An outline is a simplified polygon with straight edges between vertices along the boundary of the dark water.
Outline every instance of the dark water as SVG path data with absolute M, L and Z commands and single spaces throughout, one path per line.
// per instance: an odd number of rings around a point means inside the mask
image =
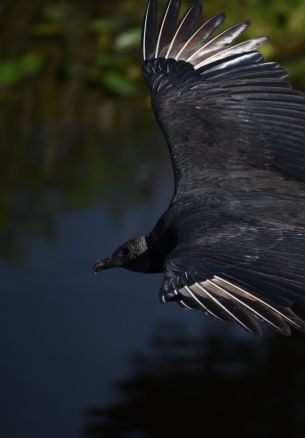
M 161 305 L 158 298 L 161 276 L 139 275 L 122 270 L 110 271 L 94 277 L 91 267 L 96 259 L 109 254 L 121 242 L 134 235 L 149 231 L 167 206 L 172 192 L 172 176 L 167 152 L 144 95 L 137 66 L 132 60 L 138 56 L 131 46 L 127 61 L 120 51 L 111 58 L 105 56 L 113 38 L 118 38 L 120 26 L 133 31 L 142 14 L 134 1 L 121 2 L 120 13 L 129 17 L 123 24 L 118 12 L 118 2 L 54 2 L 55 8 L 47 1 L 18 2 L 8 9 L 9 2 L 1 2 L 0 9 L 1 32 L 0 87 L 0 438 L 147 437 L 183 437 L 224 436 L 269 438 L 274 437 L 305 437 L 305 338 L 301 335 L 285 338 L 267 332 L 264 338 L 256 339 L 197 313 L 184 311 L 174 304 Z M 103 8 L 102 20 L 97 19 Z
M 291 436 L 303 437 L 305 428 L 305 350 L 304 337 L 296 335 L 287 339 L 270 335 L 258 340 L 198 314 L 184 311 L 174 304 L 159 305 L 158 294 L 161 276 L 138 275 L 123 270 L 109 271 L 97 276 L 92 275 L 91 264 L 99 257 L 107 254 L 122 241 L 136 233 L 150 230 L 170 199 L 172 182 L 166 150 L 147 107 L 133 102 L 113 104 L 110 118 L 116 126 L 110 130 L 100 128 L 93 134 L 83 127 L 70 125 L 68 139 L 73 138 L 72 146 L 64 141 L 64 133 L 59 128 L 52 166 L 44 180 L 31 181 L 29 174 L 41 165 L 41 157 L 32 155 L 29 162 L 9 162 L 3 173 L 13 185 L 5 187 L 15 195 L 10 198 L 10 224 L 2 232 L 4 244 L 1 262 L 0 330 L 1 342 L 1 438 L 25 437 L 34 438 L 90 436 L 95 437 L 152 437 L 169 436 L 186 437 L 229 432 L 241 438 L 246 432 L 249 437 Z M 92 135 L 95 154 L 88 168 L 80 150 L 87 135 Z M 36 150 L 46 139 L 34 123 L 31 144 Z M 90 172 L 96 172 L 96 182 L 88 182 Z M 31 170 L 24 180 L 22 174 L 28 164 Z M 103 170 L 99 166 L 105 158 L 107 162 Z
M 161 277 L 137 275 L 122 270 L 105 272 L 102 276 L 93 276 L 91 265 L 97 258 L 109 253 L 124 240 L 136 233 L 146 232 L 151 229 L 170 199 L 172 183 L 167 154 L 148 108 L 133 101 L 109 104 L 102 100 L 99 110 L 108 117 L 110 129 L 103 127 L 93 134 L 84 126 L 52 127 L 37 126 L 35 117 L 27 128 L 32 132 L 28 153 L 17 161 L 13 147 L 3 168 L 3 192 L 9 192 L 9 204 L 2 203 L 2 218 L 9 216 L 10 220 L 2 230 L 0 317 L 1 332 L 1 436 L 6 437 L 71 437 L 89 433 L 91 421 L 90 407 L 102 405 L 109 406 L 119 399 L 117 392 L 111 385 L 119 376 L 127 376 L 131 369 L 130 358 L 135 352 L 143 352 L 149 349 L 150 339 L 159 321 L 184 322 L 197 330 L 203 320 L 196 315 L 191 318 L 175 306 L 160 306 L 158 296 Z M 47 171 L 42 170 L 47 139 L 44 128 L 54 137 L 53 163 Z M 92 146 L 86 143 L 88 134 L 92 136 Z M 92 160 L 86 160 L 85 153 L 94 155 Z

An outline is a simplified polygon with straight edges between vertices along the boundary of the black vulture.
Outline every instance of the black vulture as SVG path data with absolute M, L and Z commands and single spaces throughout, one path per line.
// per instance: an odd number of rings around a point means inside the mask
M 136 237 L 121 245 L 111 256 L 97 262 L 93 267 L 96 272 L 113 267 L 124 267 L 133 271 L 149 273 L 165 273 L 160 294 L 161 303 L 176 302 L 186 309 L 201 310 L 215 318 L 237 324 L 251 333 L 260 334 L 262 320 L 282 335 L 290 335 L 291 327 L 305 332 L 305 323 L 297 309 L 305 305 L 305 95 L 290 86 L 286 72 L 277 62 L 266 62 L 258 50 L 269 38 L 261 37 L 238 43 L 233 43 L 249 26 L 249 21 L 238 23 L 213 36 L 226 17 L 222 12 L 197 26 L 202 10 L 200 2 L 194 1 L 179 22 L 180 0 L 169 0 L 158 27 L 156 0 L 149 0 L 145 12 L 142 36 L 142 71 L 151 93 L 152 107 L 168 145 L 174 173 L 175 189 L 170 205 L 149 234 Z

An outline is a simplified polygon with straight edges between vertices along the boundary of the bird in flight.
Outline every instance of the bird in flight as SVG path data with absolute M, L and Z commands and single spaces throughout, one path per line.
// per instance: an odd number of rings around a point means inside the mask
M 275 62 L 265 62 L 258 48 L 269 39 L 262 37 L 236 43 L 235 41 L 249 26 L 249 21 L 238 23 L 221 32 L 216 32 L 226 17 L 222 12 L 198 25 L 202 10 L 201 4 L 195 0 L 179 21 L 180 0 L 169 0 L 158 27 L 156 0 L 149 0 L 145 12 L 142 35 L 142 71 L 151 93 L 152 108 L 168 145 L 174 173 L 175 191 L 168 208 L 149 234 L 138 236 L 121 245 L 112 255 L 96 262 L 93 269 L 97 272 L 114 267 L 123 267 L 136 272 L 164 274 L 160 295 L 161 303 L 176 302 L 186 309 L 203 311 L 215 318 L 235 324 L 256 335 L 261 334 L 261 322 L 265 323 L 283 335 L 289 335 L 292 328 L 305 332 L 305 322 L 298 311 L 305 303 L 305 95 L 291 87 L 285 70 Z

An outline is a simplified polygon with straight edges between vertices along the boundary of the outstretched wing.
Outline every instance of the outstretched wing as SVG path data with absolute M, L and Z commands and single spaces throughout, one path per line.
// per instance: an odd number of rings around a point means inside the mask
M 164 281 L 160 292 L 161 302 L 176 301 L 185 308 L 200 310 L 216 318 L 239 325 L 249 332 L 257 334 L 261 332 L 259 321 L 263 321 L 281 334 L 290 335 L 290 326 L 301 331 L 305 331 L 305 323 L 295 312 L 294 308 L 304 307 L 305 301 L 305 230 L 282 230 L 274 227 L 273 229 L 242 224 L 226 225 L 226 227 L 211 229 L 208 237 L 203 237 L 194 233 L 192 240 L 181 243 L 169 254 L 164 267 Z
M 169 147 L 175 176 L 176 192 L 181 193 L 196 189 L 199 185 L 209 190 L 235 178 L 236 171 L 244 173 L 243 183 L 247 185 L 247 176 L 254 168 L 265 172 L 264 178 L 270 174 L 286 177 L 305 182 L 305 99 L 303 94 L 292 89 L 287 79 L 287 73 L 275 62 L 265 62 L 257 49 L 268 39 L 264 37 L 253 39 L 236 44 L 234 42 L 250 24 L 246 21 L 232 26 L 216 36 L 212 35 L 224 20 L 224 13 L 214 16 L 194 30 L 201 12 L 201 5 L 196 0 L 177 24 L 181 1 L 177 0 L 169 1 L 157 30 L 156 0 L 149 0 L 144 19 L 142 45 L 142 67 L 144 76 L 151 90 L 153 108 Z M 253 190 L 260 182 L 259 178 L 250 178 Z

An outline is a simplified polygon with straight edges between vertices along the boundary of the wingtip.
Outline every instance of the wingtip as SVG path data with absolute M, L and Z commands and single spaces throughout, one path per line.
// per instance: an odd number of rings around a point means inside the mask
M 261 36 L 263 37 L 254 38 L 253 41 L 257 43 L 256 44 L 257 48 L 259 48 L 263 45 L 267 43 L 271 40 L 271 37 L 269 36 Z
M 155 53 L 155 58 L 162 56 L 162 52 L 167 46 L 170 42 L 173 37 L 177 23 L 178 18 L 181 6 L 182 0 L 168 0 L 167 5 L 164 11 L 159 30 L 158 35 Z
M 251 26 L 251 20 L 249 19 L 245 19 L 247 20 L 244 20 L 240 23 L 243 24 L 247 27 Z
M 198 0 L 194 0 L 191 5 L 190 7 L 194 8 L 193 7 L 199 8 L 197 9 L 199 10 L 200 8 L 200 13 L 202 13 L 204 9 L 204 6 L 202 1 Z
M 156 35 L 157 17 L 157 0 L 148 0 L 146 4 L 143 21 L 142 30 L 142 60 L 145 61 L 150 57 L 153 50 L 155 46 Z
M 221 19 L 221 23 L 227 19 L 227 14 L 225 12 L 221 12 L 217 14 L 216 16 L 220 21 Z

